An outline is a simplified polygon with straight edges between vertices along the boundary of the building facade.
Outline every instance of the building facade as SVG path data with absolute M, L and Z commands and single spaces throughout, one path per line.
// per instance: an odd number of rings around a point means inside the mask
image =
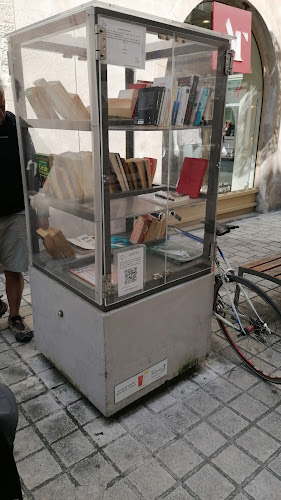
M 279 0 L 271 0 L 269 9 L 268 3 L 262 0 L 243 1 L 239 0 L 225 1 L 221 3 L 252 12 L 251 59 L 251 71 L 249 75 L 234 74 L 230 77 L 226 102 L 226 121 L 231 122 L 232 128 L 226 131 L 222 148 L 222 154 L 219 203 L 217 213 L 221 216 L 234 216 L 255 210 L 263 213 L 281 207 L 281 147 L 280 126 L 281 104 L 280 74 L 281 70 L 281 5 Z M 0 44 L 0 67 L 1 77 L 6 87 L 7 108 L 13 110 L 13 102 L 9 79 L 7 49 L 5 34 L 14 30 L 80 5 L 82 0 L 44 0 L 40 3 L 33 0 L 3 0 L 0 24 L 1 35 Z M 113 0 L 111 3 L 181 22 L 188 22 L 211 29 L 212 2 L 205 0 L 201 2 L 194 0 L 143 0 L 135 5 L 127 0 Z

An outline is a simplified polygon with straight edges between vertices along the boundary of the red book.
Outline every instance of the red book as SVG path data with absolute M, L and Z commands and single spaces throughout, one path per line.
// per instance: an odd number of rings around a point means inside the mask
M 134 89 L 139 90 L 141 88 L 145 88 L 148 86 L 144 83 L 132 83 L 130 84 L 129 85 L 129 89 Z
M 203 181 L 208 165 L 208 160 L 201 158 L 193 158 L 185 157 L 183 163 L 181 170 L 179 179 L 176 190 L 179 193 L 183 194 L 188 195 L 192 198 L 198 198 Z

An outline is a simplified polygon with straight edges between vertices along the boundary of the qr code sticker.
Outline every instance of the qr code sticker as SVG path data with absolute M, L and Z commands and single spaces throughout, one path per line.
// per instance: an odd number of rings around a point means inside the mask
M 127 285 L 133 283 L 137 281 L 137 267 L 132 267 L 134 268 L 126 269 L 125 270 L 125 285 Z

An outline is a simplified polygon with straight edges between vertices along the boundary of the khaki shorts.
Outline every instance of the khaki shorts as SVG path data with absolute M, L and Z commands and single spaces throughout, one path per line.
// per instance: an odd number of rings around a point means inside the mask
M 25 214 L 14 214 L 12 215 L 0 217 L 0 271 L 26 272 L 28 268 L 28 259 L 27 238 L 25 218 Z

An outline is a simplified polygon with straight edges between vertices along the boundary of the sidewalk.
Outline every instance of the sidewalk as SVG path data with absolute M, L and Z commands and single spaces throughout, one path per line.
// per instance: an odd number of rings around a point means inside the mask
M 281 496 L 281 388 L 261 381 L 244 367 L 219 332 L 217 324 L 213 320 L 212 352 L 207 360 L 190 373 L 148 396 L 116 416 L 106 420 L 35 348 L 33 341 L 26 345 L 19 345 L 7 328 L 7 316 L 0 319 L 0 377 L 13 391 L 19 403 L 20 417 L 15 446 L 15 455 L 25 494 L 25 500 L 131 500 L 144 499 L 191 500 L 218 500 L 231 499 L 280 500 Z M 233 265 L 281 251 L 281 211 L 247 218 L 238 221 L 240 228 L 221 238 L 220 243 Z M 31 300 L 28 275 L 26 275 L 21 314 L 31 323 Z M 264 281 L 259 283 L 266 289 L 272 289 L 274 284 Z M 4 276 L 0 274 L 0 294 L 4 292 Z

